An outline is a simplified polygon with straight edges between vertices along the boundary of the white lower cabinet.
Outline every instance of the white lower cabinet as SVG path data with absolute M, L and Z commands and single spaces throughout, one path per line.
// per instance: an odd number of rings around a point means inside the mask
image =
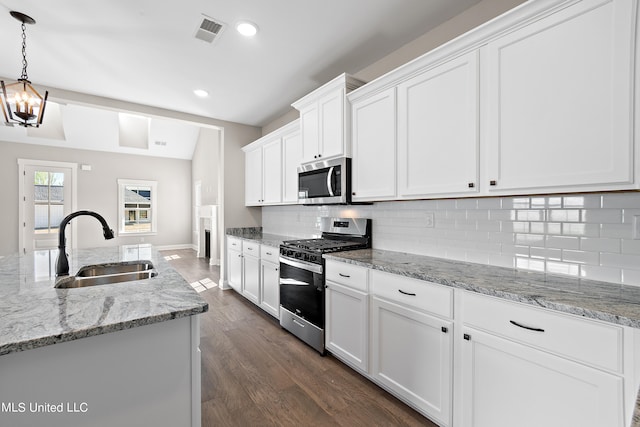
M 464 323 L 460 349 L 462 361 L 461 376 L 461 400 L 458 410 L 462 412 L 460 425 L 466 427 L 536 427 L 540 426 L 551 427 L 579 426 L 584 427 L 624 427 L 624 377 L 617 372 L 622 371 L 622 327 L 611 325 L 470 293 L 464 293 L 462 314 Z
M 429 417 L 443 425 L 449 425 L 451 420 L 452 400 L 452 366 L 453 344 L 452 322 L 447 321 L 387 300 L 373 296 L 372 301 L 372 374 L 374 380 Z
M 279 248 L 261 245 L 260 274 L 260 289 L 259 306 L 268 313 L 279 319 L 279 260 Z
M 367 274 L 367 269 L 342 263 L 334 263 L 327 261 L 327 275 L 325 299 L 326 304 L 325 315 L 325 343 L 326 349 L 343 361 L 362 373 L 367 374 L 369 365 L 369 304 Z
M 623 378 L 521 344 L 470 328 L 465 328 L 465 344 L 463 350 L 463 403 L 460 408 L 463 412 L 463 426 L 474 427 L 564 427 L 569 426 L 592 427 L 623 427 L 622 407 L 623 397 Z
M 228 237 L 227 240 L 227 265 L 228 271 L 227 275 L 228 279 L 228 284 L 239 293 L 242 293 L 242 271 L 243 267 L 242 258 L 242 241 L 239 239 Z
M 240 294 L 273 316 L 279 319 L 279 248 L 260 244 L 254 241 L 227 236 L 227 261 L 228 271 L 227 276 L 228 284 Z

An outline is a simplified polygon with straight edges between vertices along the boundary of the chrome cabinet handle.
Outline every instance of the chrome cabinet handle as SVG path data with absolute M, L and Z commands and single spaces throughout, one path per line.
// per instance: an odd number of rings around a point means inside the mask
M 411 293 L 403 291 L 404 290 L 399 289 L 398 291 L 403 294 L 405 295 L 412 296 L 416 296 L 416 294 L 415 293 Z
M 545 332 L 545 330 L 541 328 L 533 327 L 525 325 L 522 324 L 512 320 L 509 321 L 509 322 L 514 325 L 521 328 L 537 332 Z

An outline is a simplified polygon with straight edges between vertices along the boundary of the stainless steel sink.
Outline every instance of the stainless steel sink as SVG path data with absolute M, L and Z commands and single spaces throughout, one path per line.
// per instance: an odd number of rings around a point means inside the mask
M 75 276 L 62 276 L 56 280 L 55 288 L 72 288 L 85 287 L 106 284 L 126 282 L 150 278 L 158 275 L 151 261 L 130 261 L 115 263 L 108 263 L 84 266 L 80 268 Z

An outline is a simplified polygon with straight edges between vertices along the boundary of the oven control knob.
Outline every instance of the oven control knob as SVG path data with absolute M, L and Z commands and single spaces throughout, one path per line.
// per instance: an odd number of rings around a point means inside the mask
M 310 255 L 309 257 L 309 261 L 312 262 L 317 262 L 317 256 L 315 255 Z

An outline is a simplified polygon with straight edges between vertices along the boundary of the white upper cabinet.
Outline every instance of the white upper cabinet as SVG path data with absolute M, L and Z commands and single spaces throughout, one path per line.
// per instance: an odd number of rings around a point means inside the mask
M 245 206 L 255 206 L 285 204 L 297 204 L 297 167 L 300 163 L 300 156 L 301 150 L 299 132 L 299 121 L 296 120 L 242 148 L 245 153 Z
M 274 140 L 264 144 L 262 148 L 263 156 L 263 198 L 262 202 L 265 204 L 273 204 L 282 202 L 282 143 L 280 137 Z
M 282 136 L 282 150 L 283 158 L 282 162 L 283 170 L 282 169 L 283 177 L 282 202 L 286 204 L 291 203 L 296 204 L 298 201 L 298 174 L 297 169 L 301 162 L 302 158 L 302 150 L 299 126 L 296 120 L 291 129 Z
M 634 42 L 637 3 L 632 0 L 586 0 L 572 5 L 490 42 L 484 51 L 486 87 L 482 105 L 485 110 L 486 175 L 484 184 L 489 192 L 502 194 L 537 193 L 555 191 L 584 191 L 634 188 L 633 158 L 634 150 L 633 114 Z
M 395 88 L 392 87 L 373 96 L 360 99 L 351 100 L 352 110 L 352 142 L 353 146 L 352 173 L 352 201 L 363 201 L 391 199 L 396 197 L 396 104 Z
M 430 69 L 398 85 L 398 198 L 409 198 L 466 193 L 476 193 L 478 189 L 478 152 L 479 148 L 478 85 L 478 52 L 474 51 Z
M 257 206 L 262 204 L 263 200 L 263 175 L 262 162 L 263 158 L 262 147 L 260 146 L 245 151 L 245 206 Z
M 302 163 L 340 156 L 347 156 L 351 154 L 349 133 L 350 116 L 349 118 L 350 109 L 346 107 L 346 93 L 362 85 L 362 82 L 346 74 L 342 74 L 331 81 L 292 104 L 293 107 L 300 111 L 300 128 L 302 143 Z

